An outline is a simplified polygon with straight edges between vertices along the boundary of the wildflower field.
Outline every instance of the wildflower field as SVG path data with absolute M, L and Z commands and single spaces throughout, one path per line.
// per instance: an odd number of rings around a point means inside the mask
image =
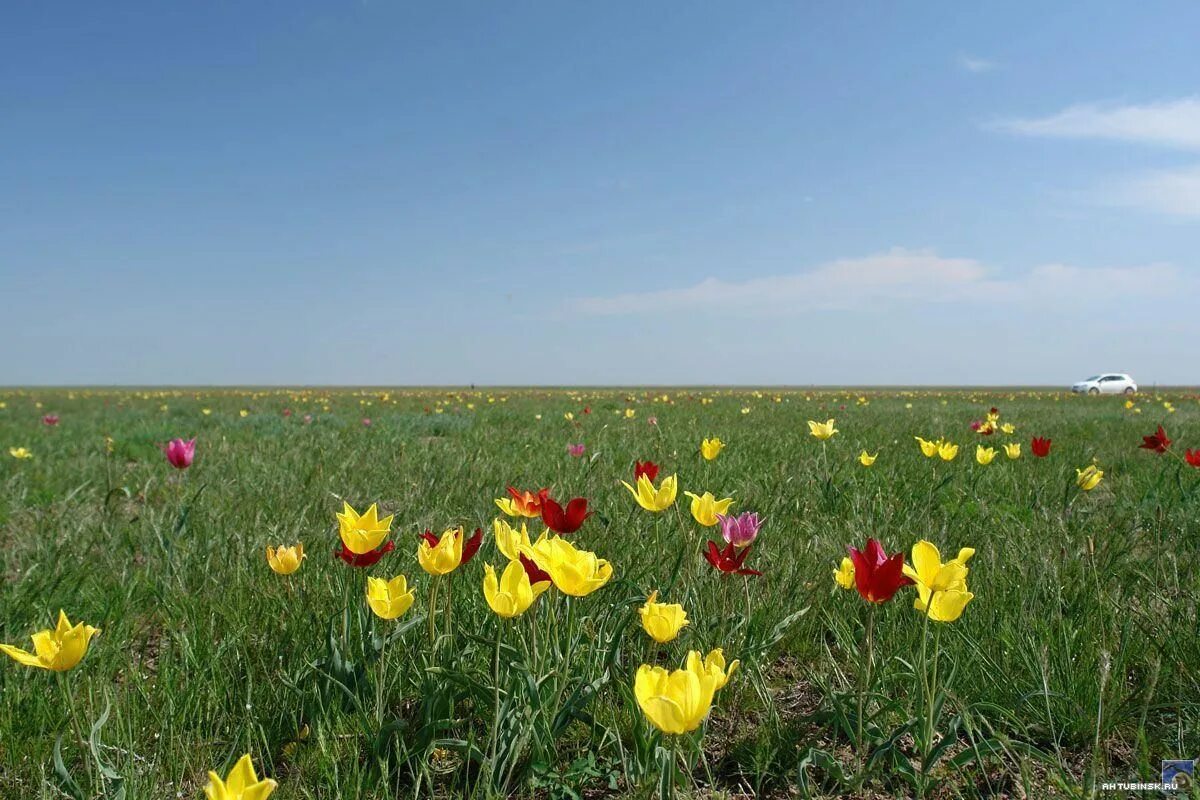
M 0 798 L 258 799 L 428 797 L 1092 797 L 1107 780 L 1158 780 L 1161 760 L 1200 757 L 1200 404 L 1194 391 L 1099 397 L 1017 390 L 70 390 L 0 390 L 0 643 Z

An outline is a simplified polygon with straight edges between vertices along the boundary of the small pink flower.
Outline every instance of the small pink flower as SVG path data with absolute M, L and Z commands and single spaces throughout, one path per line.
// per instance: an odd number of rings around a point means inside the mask
M 169 463 L 174 467 L 181 470 L 186 469 L 191 465 L 194 459 L 196 438 L 187 441 L 177 438 L 168 443 L 163 450 Z
M 362 425 L 365 427 L 369 427 L 371 424 L 371 419 L 369 418 L 364 417 L 362 420 Z
M 656 416 L 650 416 L 647 421 L 650 425 L 658 426 L 658 421 Z
M 305 414 L 303 418 L 304 425 L 311 424 L 313 420 L 312 414 Z
M 285 418 L 290 417 L 292 416 L 293 412 L 290 408 L 285 408 L 282 413 L 282 414 Z
M 716 515 L 719 523 L 723 539 L 729 544 L 739 549 L 748 546 L 753 543 L 759 534 L 763 520 L 756 512 L 744 512 L 738 515 Z
M 43 424 L 47 426 L 56 426 L 59 421 L 59 417 L 54 414 L 46 414 L 42 419 Z
M 578 444 L 567 444 L 567 452 L 573 457 L 578 458 L 583 456 L 585 451 L 585 446 L 582 442 Z

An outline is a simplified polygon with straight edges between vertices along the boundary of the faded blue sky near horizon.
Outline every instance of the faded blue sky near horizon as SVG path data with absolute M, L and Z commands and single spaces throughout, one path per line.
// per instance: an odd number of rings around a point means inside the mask
M 0 56 L 0 384 L 1064 384 L 1099 371 L 1129 371 L 1143 384 L 1199 384 L 1193 324 L 1200 283 L 1200 61 L 1195 46 L 1200 6 L 1182 1 L 1135 7 L 1112 1 L 1072 9 L 1025 2 L 981 7 L 928 4 L 373 3 L 25 4 L 7 10 Z

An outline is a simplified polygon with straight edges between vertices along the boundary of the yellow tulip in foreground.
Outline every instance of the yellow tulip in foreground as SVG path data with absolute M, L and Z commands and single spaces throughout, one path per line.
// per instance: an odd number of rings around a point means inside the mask
M 393 516 L 388 516 L 379 520 L 376 505 L 372 504 L 364 514 L 359 515 L 348 503 L 344 503 L 344 511 L 337 515 L 340 537 L 347 548 L 358 556 L 377 549 L 388 535 Z
M 835 582 L 843 589 L 851 589 L 855 587 L 855 569 L 852 560 L 848 557 L 843 557 L 838 568 L 833 569 L 833 574 Z
M 549 574 L 555 587 L 566 594 L 574 596 L 585 596 L 605 585 L 612 578 L 613 570 L 610 563 L 591 552 L 575 548 L 570 542 L 560 537 L 551 537 L 542 539 L 524 550 L 524 554 L 534 561 L 536 565 Z
M 706 438 L 702 442 L 700 448 L 702 456 L 709 461 L 715 460 L 721 451 L 725 446 L 723 442 L 716 436 L 711 439 Z
M 990 447 L 985 447 L 981 445 L 977 445 L 975 457 L 977 462 L 981 465 L 987 465 L 991 463 L 995 457 L 996 453 L 995 449 Z
M 734 661 L 727 673 L 724 668 L 724 657 L 720 650 L 715 650 L 702 662 L 697 651 L 690 652 L 684 668 L 670 672 L 658 666 L 640 665 L 634 680 L 634 691 L 639 707 L 650 722 L 661 731 L 668 734 L 683 734 L 694 730 L 701 725 L 710 711 L 715 692 L 726 684 L 738 663 Z
M 494 613 L 505 618 L 513 618 L 525 612 L 532 604 L 538 595 L 549 587 L 544 583 L 539 584 L 540 589 L 536 589 L 531 583 L 527 573 L 520 561 L 510 561 L 499 579 L 492 565 L 485 562 L 484 569 L 483 592 L 488 605 Z
M 260 781 L 256 775 L 249 753 L 241 757 L 224 781 L 214 772 L 209 771 L 209 782 L 203 790 L 208 800 L 265 800 L 277 789 L 277 784 L 274 780 L 267 778 Z
M 70 670 L 78 664 L 87 652 L 91 638 L 101 632 L 97 628 L 81 623 L 72 626 L 64 612 L 60 611 L 56 627 L 36 632 L 32 637 L 34 653 L 6 644 L 0 646 L 1 651 L 23 665 L 60 672 Z
M 1006 456 L 1010 459 L 1014 460 L 1019 458 L 1021 454 L 1021 443 L 1008 443 L 1003 445 Z
M 859 453 L 858 460 L 861 465 L 865 467 L 871 467 L 875 462 L 878 456 L 878 453 L 871 455 L 864 449 Z
M 14 458 L 20 460 L 24 460 L 33 458 L 33 453 L 28 448 L 21 446 L 23 447 L 15 447 L 9 448 L 9 454 Z
M 393 620 L 401 616 L 413 605 L 415 598 L 415 592 L 408 587 L 405 575 L 399 575 L 389 581 L 381 578 L 369 577 L 367 581 L 366 594 L 367 603 L 373 612 L 382 619 Z
M 810 435 L 822 441 L 827 440 L 839 432 L 835 427 L 835 420 L 831 418 L 822 423 L 811 420 L 807 421 L 810 431 Z
M 642 626 L 648 635 L 660 644 L 669 642 L 676 638 L 683 627 L 689 624 L 686 613 L 680 604 L 663 604 L 657 602 L 658 591 L 654 591 L 639 610 Z
M 642 474 L 637 480 L 637 485 L 636 489 L 625 481 L 621 482 L 630 492 L 641 507 L 647 511 L 660 512 L 670 507 L 675 501 L 678 488 L 677 475 L 672 475 L 663 479 L 659 488 L 655 488 L 648 476 Z
M 269 546 L 266 549 L 266 555 L 269 566 L 275 572 L 282 575 L 289 575 L 295 572 L 300 568 L 302 560 L 306 557 L 302 542 L 292 546 L 281 546 L 277 549 Z
M 1077 485 L 1084 491 L 1092 491 L 1101 481 L 1105 473 L 1094 464 L 1092 464 L 1083 469 L 1077 469 Z
M 966 579 L 969 571 L 965 563 L 975 554 L 973 548 L 962 548 L 956 557 L 942 564 L 939 548 L 927 541 L 921 540 L 912 548 L 912 565 L 904 565 L 904 574 L 915 582 L 919 595 L 914 601 L 914 608 L 927 614 L 931 620 L 942 622 L 952 622 L 960 617 L 966 605 L 975 596 L 967 590 Z
M 693 518 L 700 524 L 707 527 L 715 526 L 718 522 L 717 514 L 726 515 L 729 509 L 733 502 L 733 498 L 716 499 L 711 492 L 706 492 L 702 495 L 697 495 L 691 492 L 685 492 L 686 496 L 692 498 L 690 509 Z
M 421 567 L 430 575 L 439 576 L 448 574 L 458 567 L 462 559 L 465 534 L 461 527 L 444 531 L 436 546 L 432 546 L 422 538 L 418 551 L 418 561 Z

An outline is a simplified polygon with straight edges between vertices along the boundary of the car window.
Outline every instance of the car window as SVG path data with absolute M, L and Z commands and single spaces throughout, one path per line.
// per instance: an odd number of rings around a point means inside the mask
M 1100 379 L 1100 376 L 1092 376 L 1085 379 L 1086 382 L 1096 381 Z

